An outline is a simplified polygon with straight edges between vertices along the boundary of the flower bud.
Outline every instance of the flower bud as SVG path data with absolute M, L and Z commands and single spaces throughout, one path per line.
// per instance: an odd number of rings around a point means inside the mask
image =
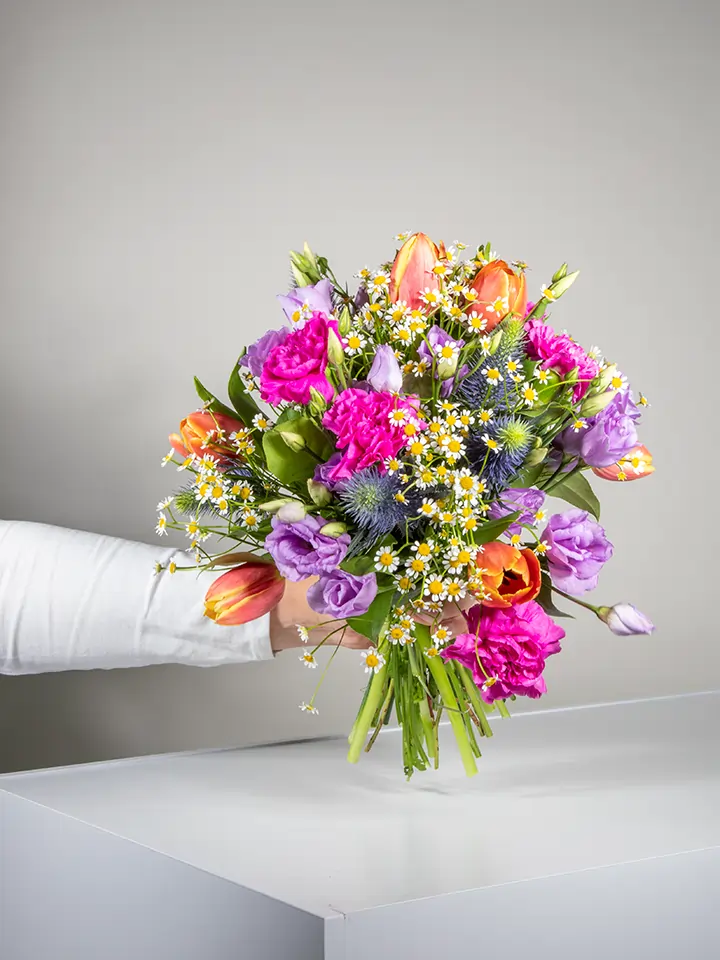
M 324 397 L 316 388 L 311 386 L 309 390 L 310 397 L 309 408 L 312 413 L 318 416 L 322 416 L 326 411 L 328 407 L 327 403 Z
M 352 317 L 348 307 L 344 306 L 339 313 L 338 322 L 338 330 L 342 336 L 346 336 L 350 331 L 352 324 Z
M 579 271 L 575 271 L 570 274 L 565 274 L 557 280 L 553 277 L 553 282 L 550 284 L 549 289 L 554 299 L 556 299 L 563 295 L 572 285 L 579 274 Z
M 447 359 L 443 358 L 438 359 L 436 368 L 437 374 L 440 380 L 447 380 L 453 377 L 457 371 L 458 363 L 458 356 L 455 352 L 452 357 Z
M 387 343 L 377 347 L 374 359 L 370 370 L 367 376 L 367 381 L 376 391 L 397 393 L 402 389 L 403 376 L 399 364 L 392 348 Z
M 274 514 L 278 512 L 280 508 L 290 503 L 297 502 L 289 497 L 283 497 L 258 504 L 257 508 L 262 511 L 267 513 Z
M 331 363 L 336 366 L 340 366 L 344 360 L 344 353 L 342 344 L 332 328 L 328 328 L 327 352 L 328 358 Z
M 551 283 L 555 283 L 567 276 L 568 264 L 564 263 L 553 275 L 551 279 Z
M 651 634 L 655 629 L 654 624 L 639 610 L 631 603 L 623 602 L 610 607 L 598 607 L 596 612 L 598 617 L 606 624 L 613 633 L 620 636 L 641 635 Z
M 206 594 L 204 615 L 220 625 L 237 625 L 254 620 L 269 612 L 282 598 L 285 587 L 285 580 L 273 564 L 261 562 L 248 562 L 221 575 L 210 587 Z
M 606 389 L 610 386 L 611 382 L 617 373 L 617 365 L 613 363 L 607 366 L 598 376 L 594 381 L 589 392 L 595 394 L 604 393 Z
M 277 518 L 283 522 L 288 523 L 293 523 L 298 522 L 304 519 L 307 513 L 307 509 L 303 503 L 293 500 L 282 505 L 277 512 Z
M 496 353 L 496 352 L 499 347 L 503 337 L 503 332 L 500 328 L 493 336 L 490 343 L 489 353 L 492 355 Z
M 329 522 L 319 529 L 319 533 L 331 537 L 336 538 L 347 532 L 348 527 L 345 523 L 339 522 Z
M 307 482 L 308 491 L 313 503 L 319 507 L 322 507 L 328 504 L 332 498 L 331 492 L 326 485 L 313 479 L 309 479 Z
M 531 450 L 526 458 L 525 463 L 526 466 L 535 466 L 543 462 L 546 458 L 548 454 L 548 447 L 538 447 L 538 448 Z
M 616 391 L 612 390 L 608 390 L 603 393 L 593 395 L 586 398 L 582 403 L 580 407 L 580 417 L 592 417 L 600 412 L 611 403 L 615 395 Z
M 296 433 L 291 430 L 281 430 L 276 427 L 275 431 L 279 433 L 286 445 L 294 452 L 298 452 L 302 450 L 306 447 L 305 439 L 299 434 Z
M 316 257 L 306 243 L 302 254 L 296 251 L 290 251 L 291 270 L 298 286 L 306 286 L 317 283 L 322 278 L 319 269 Z

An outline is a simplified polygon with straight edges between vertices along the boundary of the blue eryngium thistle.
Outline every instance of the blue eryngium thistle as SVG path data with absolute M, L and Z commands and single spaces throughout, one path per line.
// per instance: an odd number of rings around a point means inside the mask
M 473 432 L 468 443 L 468 456 L 471 462 L 478 471 L 482 470 L 482 477 L 495 492 L 506 488 L 519 472 L 530 449 L 534 437 L 529 420 L 521 417 L 504 415 L 499 417 L 485 429 Z M 500 444 L 499 452 L 489 451 L 486 443 L 482 438 L 485 433 Z
M 523 319 L 512 317 L 504 320 L 497 326 L 491 336 L 501 335 L 497 349 L 472 373 L 460 381 L 457 393 L 474 409 L 485 407 L 498 411 L 504 410 L 517 404 L 517 387 L 510 374 L 508 364 L 512 359 L 521 365 L 525 357 L 522 349 L 526 338 Z M 501 372 L 503 379 L 494 385 L 489 383 L 484 371 L 489 367 L 495 367 Z M 471 356 L 470 361 L 471 368 L 477 367 L 478 361 Z
M 386 473 L 382 474 L 377 467 L 369 467 L 357 473 L 342 485 L 338 492 L 338 496 L 348 513 L 358 525 L 372 537 L 378 537 L 389 532 L 403 521 L 413 510 L 413 505 L 400 503 L 396 498 L 401 489 L 402 484 L 397 477 Z

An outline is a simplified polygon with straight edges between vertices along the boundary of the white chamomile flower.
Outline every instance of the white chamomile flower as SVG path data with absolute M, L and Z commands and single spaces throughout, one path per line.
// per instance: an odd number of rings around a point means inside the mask
M 486 378 L 489 384 L 494 385 L 499 384 L 503 382 L 503 376 L 500 370 L 496 367 L 487 366 L 482 370 L 483 374 Z
M 526 382 L 522 384 L 521 390 L 521 394 L 523 402 L 528 408 L 532 408 L 537 402 L 539 398 L 537 391 L 530 383 Z
M 409 420 L 409 413 L 404 407 L 397 407 L 389 412 L 388 419 L 391 424 L 399 426 L 405 425 Z
M 155 562 L 153 569 L 154 576 L 159 576 L 163 572 L 164 566 L 159 562 Z
M 171 449 L 161 460 L 161 466 L 163 467 L 173 460 L 175 454 L 175 450 Z
M 516 379 L 520 369 L 520 365 L 518 361 L 512 358 L 507 361 L 506 367 L 507 371 L 513 379 Z
M 509 309 L 508 299 L 502 297 L 498 297 L 486 306 L 486 311 L 501 316 L 505 316 Z
M 384 294 L 388 287 L 390 282 L 390 274 L 384 271 L 378 271 L 368 280 L 366 284 L 370 293 L 379 293 Z
M 308 668 L 315 669 L 318 667 L 318 663 L 313 653 L 308 650 L 300 655 L 298 659 L 308 667 Z
M 304 712 L 314 715 L 317 715 L 319 712 L 317 708 L 311 703 L 302 702 L 299 706 L 299 709 Z
M 392 324 L 398 324 L 402 322 L 406 316 L 408 311 L 408 305 L 406 301 L 397 301 L 390 306 L 385 316 L 388 321 Z
M 309 632 L 307 627 L 301 625 L 297 625 L 296 629 L 297 629 L 300 639 L 302 643 L 307 643 L 309 639 Z
M 186 535 L 189 537 L 194 538 L 199 534 L 200 530 L 200 526 L 198 520 L 194 519 L 185 524 Z
M 160 512 L 157 520 L 157 524 L 155 529 L 157 534 L 160 536 L 167 535 L 167 519 L 164 513 Z
M 482 435 L 482 439 L 490 451 L 497 454 L 502 450 L 502 444 L 494 438 L 487 433 Z
M 190 455 L 177 466 L 177 472 L 182 472 L 188 469 L 193 463 L 194 459 L 195 459 L 193 455 Z
M 479 479 L 467 468 L 463 468 L 455 473 L 453 485 L 456 496 L 468 500 L 474 501 L 481 491 L 481 485 Z
M 390 643 L 394 645 L 403 644 L 406 642 L 407 632 L 400 624 L 394 624 L 389 627 L 386 635 Z
M 273 424 L 263 413 L 257 413 L 254 417 L 252 422 L 256 429 L 263 431 L 269 430 Z
M 417 378 L 421 378 L 427 373 L 429 368 L 426 360 L 422 359 L 411 365 L 411 371 L 413 375 Z
M 537 556 L 542 556 L 546 553 L 548 549 L 548 545 L 543 541 L 539 541 L 535 546 L 534 551 Z
M 576 418 L 571 426 L 572 426 L 572 430 L 576 433 L 578 433 L 582 430 L 587 428 L 588 426 L 587 422 L 581 418 Z
M 485 329 L 487 325 L 487 318 L 474 311 L 466 318 L 467 325 L 470 330 L 475 333 L 482 333 Z
M 432 308 L 436 308 L 442 306 L 445 302 L 445 296 L 441 291 L 432 289 L 427 287 L 419 295 L 421 300 L 428 306 Z
M 494 418 L 494 409 L 481 409 L 477 414 L 479 422 L 485 424 L 492 422 Z
M 392 331 L 392 337 L 402 344 L 409 345 L 414 339 L 415 335 L 406 324 L 398 326 Z
M 390 458 L 383 462 L 388 473 L 394 474 L 401 469 L 401 462 L 396 458 Z
M 462 439 L 456 435 L 452 435 L 443 445 L 443 452 L 449 463 L 454 463 L 463 456 L 466 450 L 466 446 Z
M 427 441 L 423 435 L 417 435 L 411 438 L 405 449 L 408 454 L 415 459 L 422 459 L 425 457 L 427 450 Z
M 444 276 L 451 271 L 451 263 L 447 260 L 437 260 L 434 265 L 431 272 L 437 276 Z
M 242 518 L 242 522 L 245 527 L 249 529 L 257 529 L 260 524 L 260 519 L 257 513 L 251 510 L 247 510 L 243 512 Z
M 433 556 L 436 551 L 436 547 L 433 539 L 422 541 L 415 541 L 411 547 L 411 551 L 416 554 L 427 559 Z
M 436 576 L 430 578 L 425 582 L 424 589 L 424 596 L 429 596 L 433 602 L 438 602 L 444 600 L 447 595 L 447 591 L 446 586 L 443 580 Z
M 641 407 L 647 407 L 651 406 L 647 398 L 641 393 L 640 393 L 637 401 L 637 405 Z
M 550 382 L 550 371 L 546 369 L 537 369 L 534 375 L 538 382 L 542 385 L 546 384 Z
M 539 509 L 539 510 L 535 512 L 533 516 L 533 520 L 535 524 L 543 522 L 547 516 L 547 511 L 543 509 Z
M 609 385 L 611 389 L 616 390 L 621 390 L 627 387 L 628 381 L 627 377 L 625 375 L 618 371 L 612 378 Z
M 596 363 L 601 364 L 604 362 L 604 357 L 601 350 L 597 345 L 593 345 L 587 352 L 588 357 L 596 362 Z
M 388 573 L 392 573 L 397 570 L 399 563 L 397 556 L 391 548 L 387 547 L 381 547 L 376 553 L 374 558 L 375 568 L 380 571 Z
M 413 231 L 405 231 L 395 235 L 393 239 L 397 242 L 404 243 L 411 235 Z
M 464 313 L 463 309 L 459 305 L 455 304 L 451 304 L 445 309 L 450 319 L 460 322 L 463 319 Z
M 361 352 L 367 343 L 365 336 L 360 332 L 351 331 L 345 339 L 344 344 L 345 353 L 351 356 Z
M 432 639 L 436 647 L 440 647 L 446 645 L 451 641 L 452 635 L 451 631 L 445 627 L 439 625 L 432 633 Z
M 417 511 L 419 515 L 427 517 L 434 517 L 438 510 L 437 501 L 431 498 L 424 498 Z
M 377 651 L 377 649 L 371 647 L 367 651 L 363 651 L 361 656 L 364 664 L 366 673 L 379 673 L 385 663 L 385 657 Z
M 543 284 L 541 287 L 541 296 L 548 300 L 552 302 L 556 300 L 556 296 L 552 291 L 547 285 Z
M 157 505 L 156 509 L 158 513 L 162 512 L 164 510 L 172 504 L 174 498 L 172 495 L 161 500 Z
M 463 410 L 459 413 L 458 417 L 461 428 L 465 428 L 473 425 L 475 421 L 475 416 L 471 411 L 467 410 Z

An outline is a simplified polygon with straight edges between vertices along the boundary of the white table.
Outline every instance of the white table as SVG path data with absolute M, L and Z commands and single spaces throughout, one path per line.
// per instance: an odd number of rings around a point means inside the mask
M 0 776 L 0 957 L 4 960 L 223 960 L 420 960 L 447 956 L 469 958 L 674 958 L 680 953 L 709 958 L 720 951 L 720 692 L 605 706 L 520 715 L 495 724 L 495 737 L 486 743 L 478 777 L 466 781 L 445 729 L 442 768 L 405 782 L 401 774 L 398 734 L 388 729 L 358 766 L 347 765 L 343 740 L 319 740 L 248 749 L 201 752 Z

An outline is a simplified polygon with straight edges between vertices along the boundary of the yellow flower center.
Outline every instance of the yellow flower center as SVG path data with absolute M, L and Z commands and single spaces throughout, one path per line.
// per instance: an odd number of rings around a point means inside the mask
M 415 572 L 424 572 L 426 564 L 420 557 L 414 557 L 410 564 L 411 569 Z
M 360 339 L 356 336 L 350 336 L 348 339 L 348 347 L 352 349 L 358 349 L 361 343 Z
M 443 584 L 439 579 L 434 579 L 429 582 L 428 587 L 430 593 L 435 595 L 443 592 Z
M 379 560 L 380 564 L 384 566 L 388 566 L 392 565 L 394 558 L 392 553 L 385 551 L 380 555 Z
M 372 668 L 376 668 L 379 664 L 379 659 L 377 655 L 373 653 L 369 653 L 366 658 L 366 665 Z

